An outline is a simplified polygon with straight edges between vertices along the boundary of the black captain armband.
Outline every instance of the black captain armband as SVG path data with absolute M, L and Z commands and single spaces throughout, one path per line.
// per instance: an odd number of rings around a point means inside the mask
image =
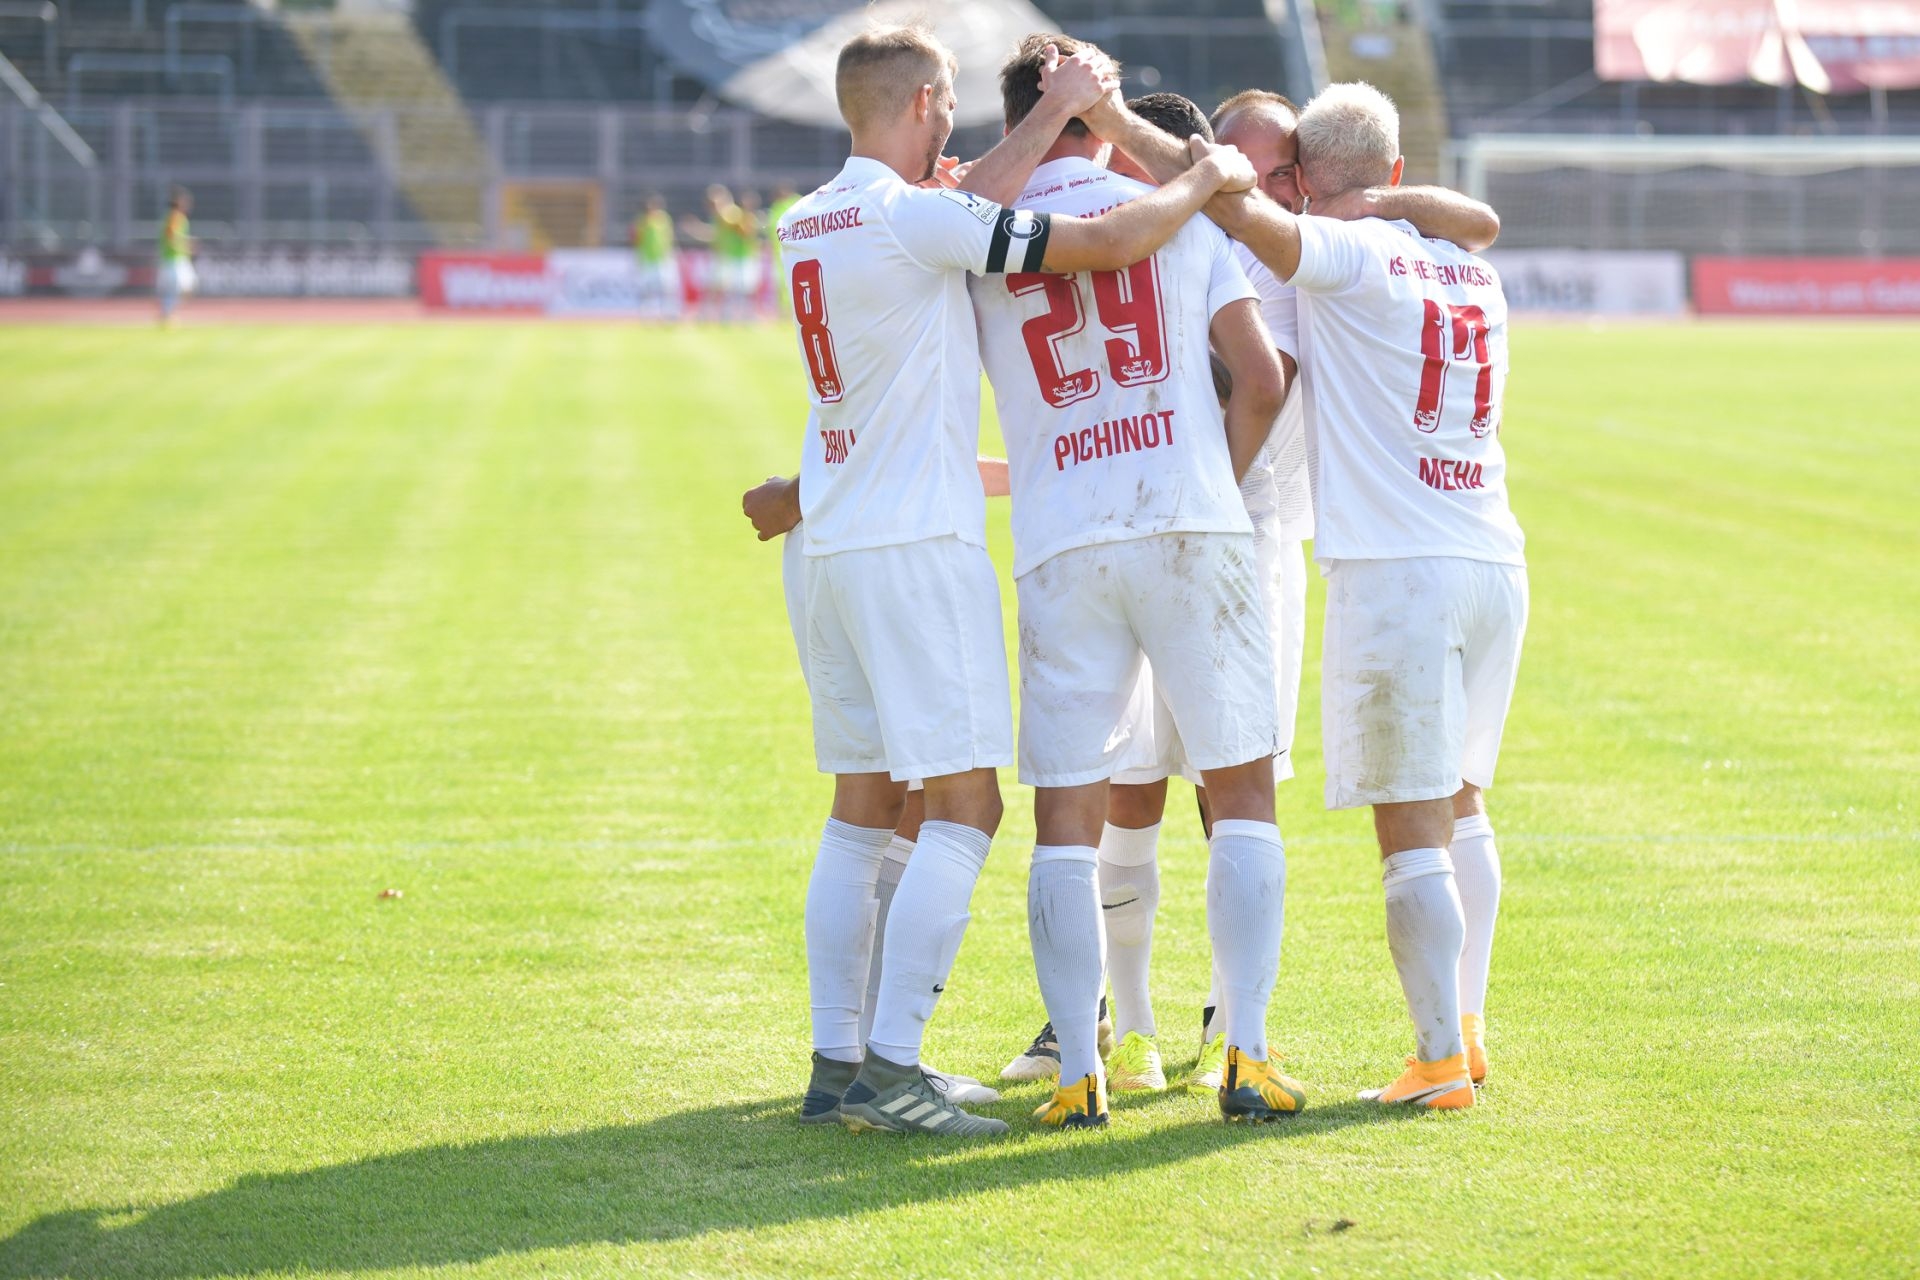
M 1021 272 L 1036 272 L 1041 270 L 1050 233 L 1051 217 L 1049 213 L 1018 209 L 1004 209 L 994 223 L 985 268 L 986 273 Z

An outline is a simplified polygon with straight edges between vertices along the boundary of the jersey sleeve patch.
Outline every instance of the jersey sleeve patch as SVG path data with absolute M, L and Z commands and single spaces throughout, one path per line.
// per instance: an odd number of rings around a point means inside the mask
M 939 188 L 937 194 L 959 205 L 983 224 L 991 226 L 1001 211 L 1001 205 L 960 189 Z
M 993 228 L 985 269 L 986 273 L 1019 272 L 1036 272 L 1041 270 L 1051 226 L 1050 213 L 1021 209 L 1008 209 L 1001 213 Z

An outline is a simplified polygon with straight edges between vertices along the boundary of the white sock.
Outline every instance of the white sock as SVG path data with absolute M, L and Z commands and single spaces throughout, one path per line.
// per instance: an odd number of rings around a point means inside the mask
M 1223 987 L 1220 976 L 1217 956 L 1210 954 L 1210 987 L 1203 1004 L 1203 1021 L 1201 1043 L 1203 1048 L 1211 1042 L 1214 1036 L 1224 1031 Z M 1211 884 L 1210 871 L 1203 894 Z
M 1029 882 L 1029 934 L 1038 983 L 1060 1050 L 1062 1085 L 1101 1071 L 1097 1042 L 1097 1013 L 1102 981 L 1098 932 L 1101 912 L 1096 884 L 1097 850 L 1089 846 L 1039 846 L 1034 849 Z
M 895 834 L 886 847 L 875 888 L 876 913 L 874 938 L 883 940 L 892 902 L 914 844 Z M 870 1035 L 882 971 L 883 946 L 875 945 L 871 952 L 866 991 L 859 1022 L 859 1043 L 864 1046 Z
M 965 932 L 971 895 L 989 852 L 992 837 L 974 828 L 946 821 L 926 821 L 894 895 L 884 938 L 883 970 L 869 1041 L 870 1047 L 888 1061 L 901 1064 L 918 1064 L 924 1031 L 947 980 Z
M 1450 849 L 1464 920 L 1464 942 L 1458 966 L 1459 1003 L 1462 1012 L 1484 1015 L 1492 947 L 1502 883 L 1502 869 L 1490 820 L 1482 813 L 1455 821 Z
M 814 1049 L 825 1057 L 856 1063 L 862 1056 L 859 1026 L 864 985 L 874 936 L 874 889 L 891 830 L 856 827 L 831 818 L 826 822 L 810 877 L 805 909 L 805 925 Z
M 1157 1033 L 1151 1002 L 1149 975 L 1153 928 L 1161 891 L 1156 856 L 1160 824 L 1136 830 L 1105 825 L 1098 850 L 1101 915 L 1107 941 L 1106 965 L 1112 986 L 1112 1008 L 1116 1040 L 1136 1031 L 1151 1038 Z
M 1276 824 L 1231 819 L 1214 821 L 1211 839 L 1207 902 L 1209 931 L 1225 1007 L 1226 1043 L 1258 1061 L 1267 1058 L 1265 1019 L 1281 951 L 1286 866 L 1284 847 Z
M 1398 852 L 1382 860 L 1389 946 L 1416 1031 L 1418 1059 L 1432 1063 L 1464 1052 L 1459 1016 L 1458 975 L 1464 929 L 1461 900 L 1456 887 L 1452 862 L 1445 848 L 1423 848 Z

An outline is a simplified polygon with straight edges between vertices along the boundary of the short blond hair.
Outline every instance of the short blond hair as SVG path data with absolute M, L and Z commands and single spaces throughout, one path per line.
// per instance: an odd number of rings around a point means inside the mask
M 886 124 L 904 112 L 922 86 L 948 86 L 957 70 L 956 57 L 926 26 L 912 25 L 895 27 L 877 27 L 848 40 L 839 53 L 836 70 L 836 97 L 841 114 L 851 128 L 856 130 Z
M 1307 169 L 1317 195 L 1324 198 L 1352 189 L 1389 183 L 1395 161 L 1400 157 L 1398 112 L 1392 101 L 1376 87 L 1363 82 L 1332 84 L 1311 99 L 1299 116 L 1296 132 L 1302 166 Z

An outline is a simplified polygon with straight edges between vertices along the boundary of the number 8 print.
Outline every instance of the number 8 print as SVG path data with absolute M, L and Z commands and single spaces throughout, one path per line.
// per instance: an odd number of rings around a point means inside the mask
M 791 273 L 792 295 L 795 318 L 799 327 L 802 350 L 817 396 L 822 403 L 838 402 L 844 393 L 831 333 L 827 326 L 828 314 L 824 295 L 822 266 L 819 260 L 807 259 L 794 262 Z

